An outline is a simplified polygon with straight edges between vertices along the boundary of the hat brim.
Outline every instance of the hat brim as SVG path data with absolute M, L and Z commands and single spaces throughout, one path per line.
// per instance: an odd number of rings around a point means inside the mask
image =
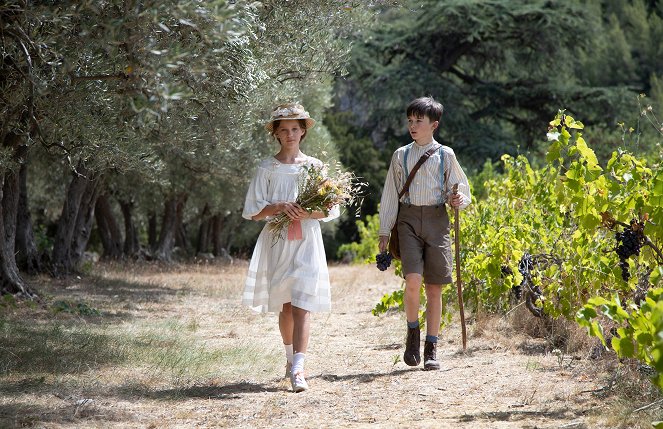
M 274 119 L 268 122 L 264 127 L 266 130 L 270 132 L 270 133 L 274 131 L 273 126 L 275 121 L 290 120 L 304 120 L 306 124 L 306 128 L 307 130 L 313 128 L 316 122 L 315 120 L 309 117 L 301 117 L 297 116 L 299 117 L 283 117 Z

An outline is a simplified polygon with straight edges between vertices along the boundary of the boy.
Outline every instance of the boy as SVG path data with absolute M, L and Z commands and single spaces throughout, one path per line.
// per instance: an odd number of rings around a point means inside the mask
M 463 209 L 471 203 L 471 197 L 468 181 L 451 148 L 439 144 L 433 137 L 443 112 L 443 106 L 431 97 L 414 99 L 407 107 L 408 130 L 415 141 L 396 150 L 393 155 L 382 193 L 380 209 L 379 250 L 384 253 L 387 249 L 390 232 L 396 221 L 399 235 L 402 267 L 406 282 L 404 300 L 407 323 L 407 338 L 403 361 L 410 366 L 416 366 L 421 362 L 420 349 L 420 331 L 418 317 L 420 289 L 423 280 L 425 284 L 426 298 L 426 334 L 424 352 L 424 370 L 436 370 L 441 367 L 435 356 L 441 317 L 441 286 L 452 282 L 452 264 L 450 234 L 450 225 L 445 203 Z M 422 155 L 431 148 L 436 149 L 415 174 L 408 191 L 398 201 L 398 194 L 403 188 L 409 173 Z M 458 182 L 458 193 L 454 195 L 450 189 Z

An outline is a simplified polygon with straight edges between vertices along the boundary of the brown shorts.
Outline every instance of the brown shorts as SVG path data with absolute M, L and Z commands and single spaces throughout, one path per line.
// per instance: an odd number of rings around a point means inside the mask
M 415 273 L 422 275 L 426 284 L 447 284 L 452 283 L 452 262 L 450 238 L 450 224 L 446 208 L 444 204 L 433 206 L 417 206 L 401 203 L 397 220 L 402 266 L 404 275 Z

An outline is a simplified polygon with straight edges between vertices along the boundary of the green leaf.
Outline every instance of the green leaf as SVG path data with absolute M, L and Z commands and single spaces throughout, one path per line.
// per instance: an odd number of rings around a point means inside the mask
M 587 301 L 587 305 L 594 306 L 598 306 L 610 304 L 610 301 L 609 301 L 605 298 L 598 296 L 597 297 L 593 297 L 591 298 Z
M 575 129 L 583 129 L 584 125 L 580 122 L 579 121 L 575 121 L 571 116 L 566 115 L 564 118 L 565 120 L 565 124 L 568 128 Z
M 592 322 L 590 325 L 589 330 L 589 334 L 592 336 L 599 338 L 603 345 L 606 345 L 606 342 L 603 333 L 602 327 L 596 322 Z
M 558 141 L 554 141 L 549 147 L 548 152 L 546 155 L 546 161 L 550 163 L 560 159 L 561 155 L 561 143 Z
M 617 337 L 612 337 L 611 342 L 611 346 L 614 351 L 619 355 L 620 353 L 620 339 Z
M 660 176 L 653 180 L 653 186 L 651 190 L 651 194 L 655 196 L 663 196 L 663 178 Z
M 573 163 L 570 167 L 565 174 L 566 177 L 573 180 L 577 180 L 583 177 L 583 169 L 582 165 L 577 163 Z
M 655 285 L 656 285 L 660 282 L 663 277 L 663 266 L 658 266 L 660 267 L 657 267 L 651 272 L 650 277 L 650 282 Z
M 641 345 L 645 346 L 649 346 L 653 343 L 654 339 L 653 335 L 649 333 L 645 332 L 640 332 L 636 337 L 636 341 Z
M 583 227 L 584 228 L 588 230 L 592 230 L 599 226 L 601 223 L 601 217 L 596 213 L 587 213 L 587 214 L 583 216 L 580 222 Z
M 598 167 L 598 162 L 597 157 L 592 149 L 588 147 L 585 141 L 582 137 L 579 137 L 576 142 L 576 146 L 581 156 L 588 166 L 593 167 Z
M 616 347 L 615 350 L 620 356 L 625 357 L 633 357 L 635 349 L 632 341 L 630 337 L 627 337 L 618 339 L 619 345 L 618 350 Z M 613 336 L 613 347 L 614 349 L 615 339 Z

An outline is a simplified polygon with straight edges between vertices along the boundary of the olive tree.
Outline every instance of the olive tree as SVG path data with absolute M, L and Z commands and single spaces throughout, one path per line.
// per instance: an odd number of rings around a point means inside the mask
M 107 256 L 116 258 L 124 235 L 123 254 L 136 254 L 139 249 L 136 210 L 147 216 L 153 256 L 168 260 L 185 214 L 187 202 L 192 201 L 207 215 L 193 214 L 202 222 L 210 216 L 237 216 L 247 178 L 256 161 L 272 149 L 260 125 L 276 102 L 302 100 L 318 119 L 330 105 L 331 77 L 341 72 L 349 50 L 348 35 L 365 24 L 368 15 L 358 6 L 328 0 L 318 2 L 166 0 L 160 1 L 45 2 L 13 1 L 0 6 L 3 55 L 1 87 L 3 200 L 2 228 L 6 239 L 0 253 L 0 271 L 4 292 L 29 292 L 17 269 L 13 248 L 16 244 L 22 266 L 64 274 L 76 269 L 96 221 Z M 40 220 L 57 222 L 48 264 L 40 264 L 30 213 L 38 213 Z M 335 154 L 327 132 L 322 125 L 315 130 L 320 153 Z M 48 177 L 67 178 L 66 185 L 53 187 Z M 44 207 L 29 207 L 31 192 Z M 124 219 L 124 234 L 114 216 L 120 211 Z M 161 227 L 157 238 L 157 213 L 161 212 Z

